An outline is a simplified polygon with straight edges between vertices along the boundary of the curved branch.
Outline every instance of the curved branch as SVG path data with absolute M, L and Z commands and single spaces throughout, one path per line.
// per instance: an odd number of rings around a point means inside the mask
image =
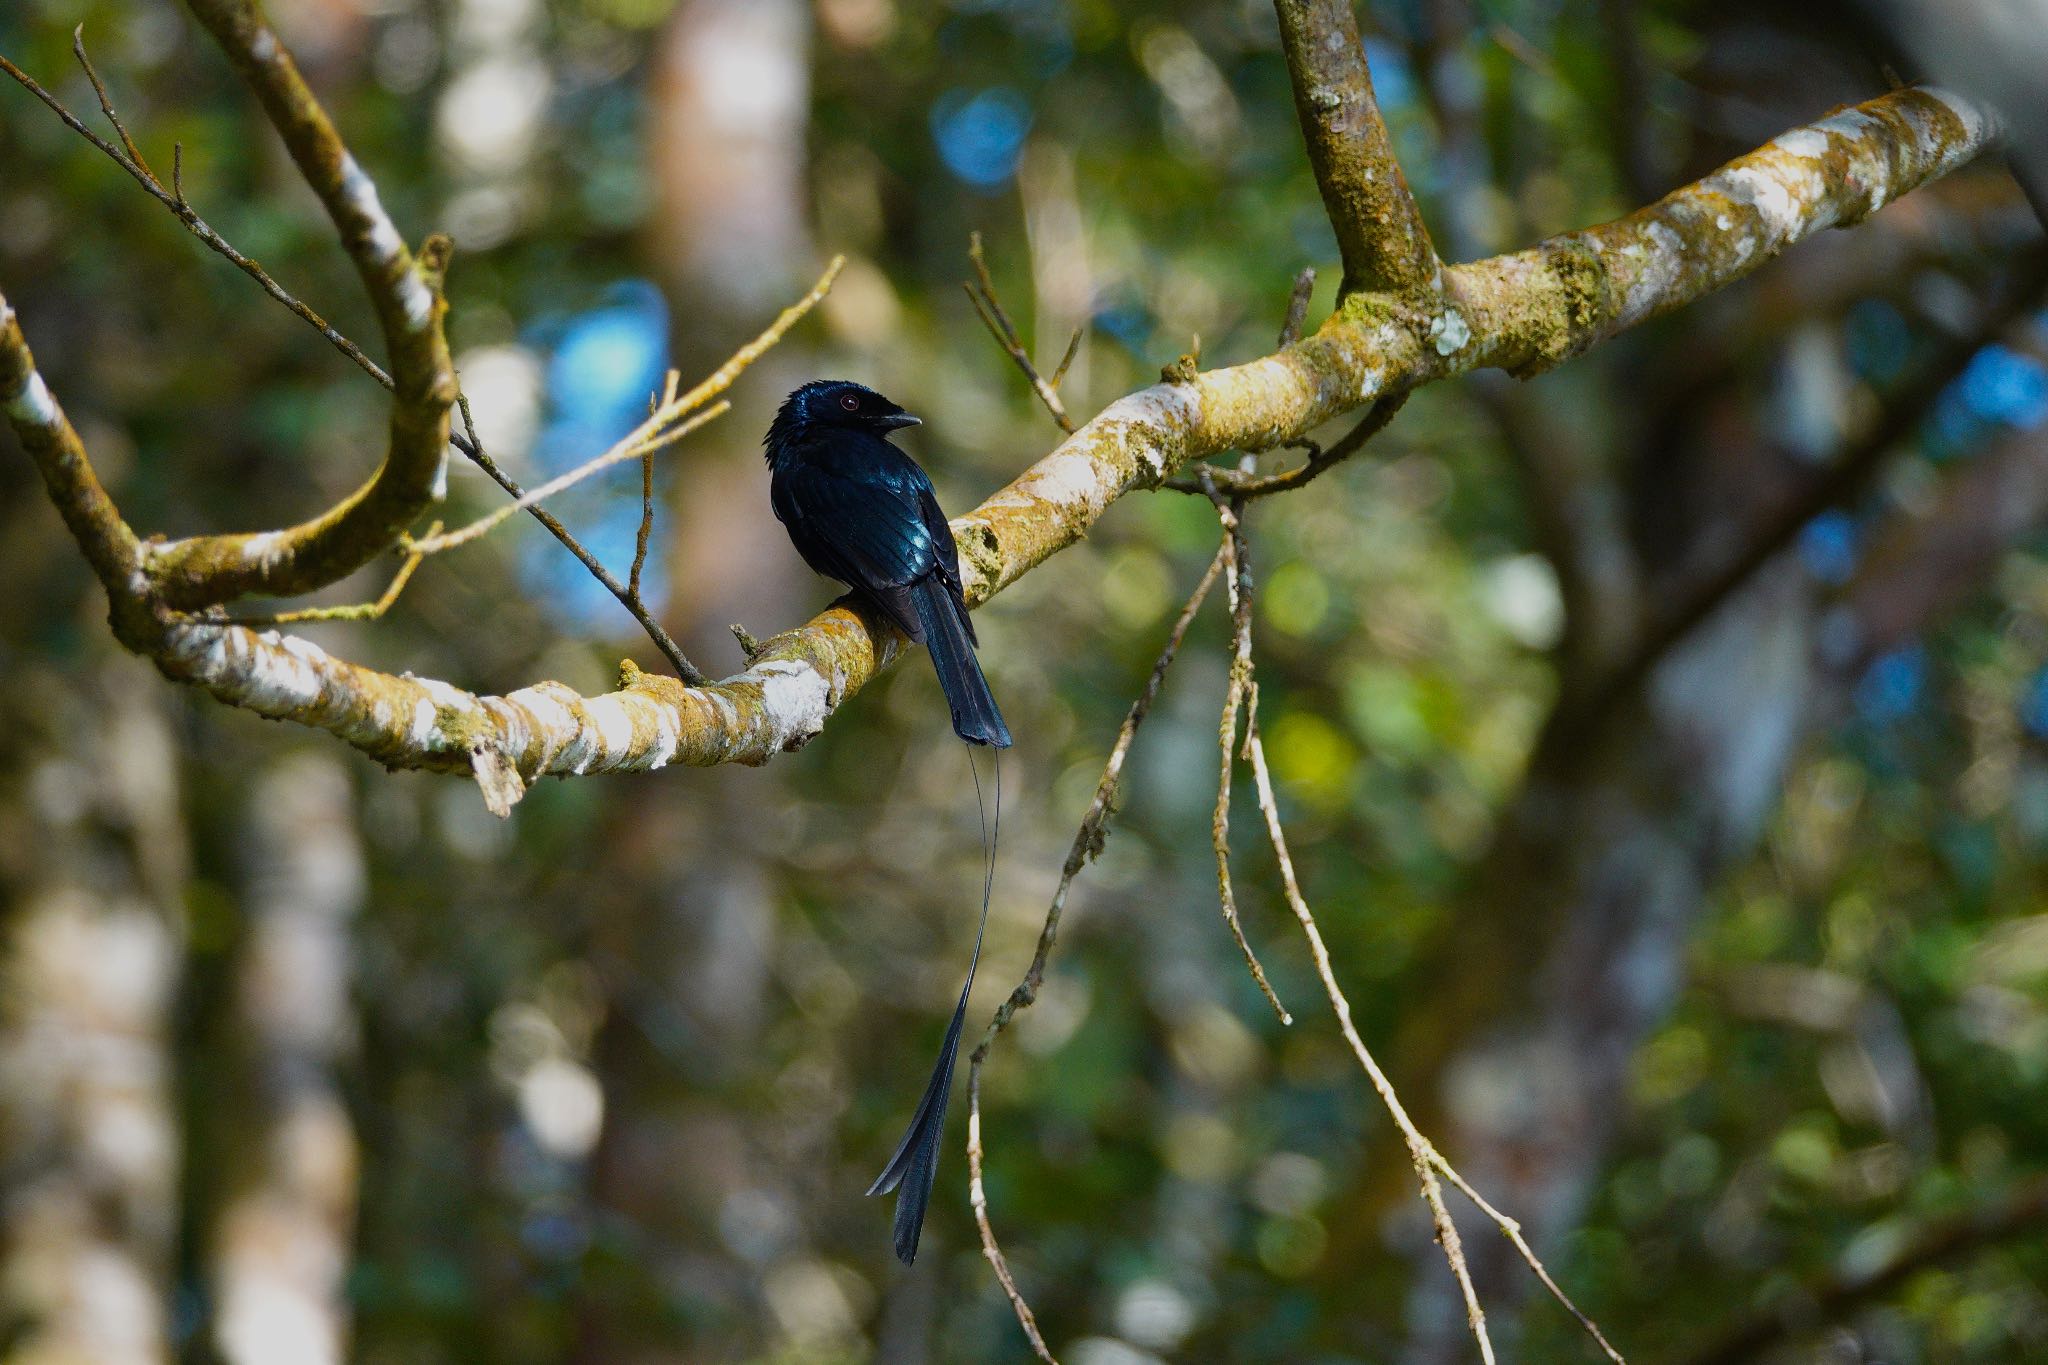
M 189 7 L 254 92 L 302 175 L 327 212 L 371 299 L 386 343 L 394 393 L 387 455 L 371 478 L 347 498 L 311 520 L 279 531 L 198 536 L 148 547 L 143 564 L 156 598 L 165 606 L 183 610 L 218 604 L 252 592 L 291 597 L 334 582 L 382 553 L 433 502 L 443 473 L 456 381 L 443 329 L 441 282 L 450 248 L 446 238 L 430 237 L 416 260 L 381 204 L 375 185 L 356 163 L 286 50 L 250 0 L 188 0 Z
M 1513 254 L 1446 270 L 1442 299 L 1356 294 L 1314 336 L 1253 362 L 1154 386 L 1117 401 L 972 513 L 954 520 L 969 601 L 978 604 L 1084 534 L 1121 495 L 1158 484 L 1192 458 L 1298 440 L 1335 415 L 1484 365 L 1531 373 L 1737 279 L 1803 237 L 1862 216 L 1983 151 L 1997 135 L 1992 117 L 1960 98 L 1935 90 L 1900 90 L 1791 133 L 1636 214 Z M 391 766 L 497 773 L 486 791 L 506 792 L 539 775 L 651 769 L 674 763 L 761 762 L 816 735 L 833 711 L 901 650 L 899 634 L 844 603 L 768 643 L 746 672 L 694 688 L 627 669 L 619 691 L 590 699 L 548 681 L 504 697 L 482 697 L 438 681 L 392 676 L 339 660 L 306 641 L 205 620 L 169 620 L 152 640 L 130 641 L 171 677 L 198 685 L 230 704 L 327 730 Z M 45 471 L 84 456 L 53 400 L 43 409 L 10 415 Z M 1 374 L 14 375 L 0 401 L 39 384 L 16 329 L 0 330 Z
M 1442 267 L 1392 149 L 1390 136 L 1377 104 L 1351 0 L 1275 0 L 1282 41 L 1299 118 L 1318 185 L 1339 244 L 1344 269 L 1339 298 L 1367 290 L 1411 291 L 1428 288 L 1438 281 Z

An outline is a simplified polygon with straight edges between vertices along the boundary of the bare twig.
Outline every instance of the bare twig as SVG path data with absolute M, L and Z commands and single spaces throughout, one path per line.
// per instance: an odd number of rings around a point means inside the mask
M 1444 1204 L 1438 1174 L 1450 1182 L 1507 1236 L 1546 1289 L 1575 1318 L 1615 1365 L 1627 1365 L 1623 1357 L 1555 1281 L 1522 1235 L 1519 1224 L 1483 1198 L 1414 1125 L 1385 1074 L 1357 1032 L 1348 999 L 1337 982 L 1320 929 L 1302 893 L 1285 836 L 1257 722 L 1257 689 L 1253 686 L 1248 703 L 1246 753 L 1252 767 L 1258 802 L 1274 852 L 1285 897 L 1308 939 L 1315 967 L 1347 1043 L 1401 1132 L 1436 1227 L 1437 1236 L 1464 1298 L 1468 1322 L 1486 1361 L 1493 1359 L 1484 1319 L 1456 1228 Z
M 982 1176 L 983 1154 L 980 1138 L 980 1079 L 982 1068 L 995 1041 L 1018 1012 L 1035 1002 L 1071 887 L 1078 874 L 1103 848 L 1122 768 L 1137 731 L 1148 715 L 1191 624 L 1222 570 L 1224 554 L 1220 549 L 1180 611 L 1146 682 L 1121 725 L 1094 794 L 1072 842 L 1046 916 L 1033 957 L 1023 978 L 999 1007 L 969 1059 L 969 1141 L 970 1193 L 985 1257 L 989 1259 L 1040 1361 L 1056 1365 L 1038 1330 L 1035 1318 L 1016 1286 L 989 1220 Z
M 105 87 L 87 55 L 83 40 L 83 22 L 74 28 L 73 52 L 93 87 L 103 113 L 119 138 L 130 160 L 154 182 L 156 178 L 149 168 L 143 155 L 125 128 L 113 107 Z
M 971 232 L 969 255 L 976 274 L 976 281 L 963 281 L 963 286 L 982 321 L 999 345 L 1010 355 L 1054 420 L 1067 434 L 1072 434 L 1078 429 L 1056 391 L 1078 349 L 1085 330 L 1077 327 L 1054 376 L 1049 382 L 1042 377 L 1025 349 L 1012 321 L 1000 303 L 985 261 L 980 232 Z
M 1217 798 L 1212 820 L 1212 838 L 1222 914 L 1255 982 L 1282 1024 L 1290 1026 L 1293 1020 L 1272 989 L 1262 966 L 1244 934 L 1233 889 L 1229 863 L 1229 813 L 1240 710 L 1254 689 L 1251 634 L 1252 614 L 1252 581 L 1248 550 L 1238 510 L 1227 498 L 1211 493 L 1224 527 L 1223 565 L 1231 606 L 1233 645 L 1228 683 L 1219 725 L 1219 773 Z
M 675 443 L 730 410 L 730 403 L 723 400 L 678 422 L 679 414 L 666 408 L 603 453 L 536 488 L 520 495 L 516 500 L 460 528 L 411 542 L 410 550 L 431 556 L 475 541 L 519 511 L 530 508 L 605 469 L 629 460 L 646 458 Z
M 528 503 L 527 510 L 628 610 L 681 678 L 692 685 L 703 682 L 706 676 L 691 663 L 666 631 L 629 589 L 615 578 L 590 551 L 579 542 L 557 518 L 537 503 Z M 458 405 L 470 442 L 473 462 L 515 500 L 523 502 L 527 496 L 519 484 L 491 459 L 478 438 L 467 397 L 458 396 Z
M 260 264 L 248 257 L 223 238 L 190 207 L 182 188 L 182 145 L 174 146 L 173 185 L 168 191 L 136 154 L 134 159 L 90 129 L 45 88 L 2 55 L 0 69 L 54 111 L 58 118 L 128 173 L 149 194 L 173 214 L 198 240 L 252 278 L 270 297 L 309 324 L 345 356 L 387 389 L 393 388 L 393 380 L 385 370 L 311 308 L 282 287 Z M 74 47 L 92 80 L 110 120 L 120 127 L 97 76 L 84 56 L 81 30 Z
M 1485 1324 L 1485 1317 L 1464 1255 L 1461 1240 L 1444 1201 L 1438 1175 L 1440 1159 L 1430 1143 L 1414 1125 L 1391 1084 L 1356 1030 L 1349 1002 L 1335 978 L 1328 952 L 1317 924 L 1301 892 L 1287 847 L 1257 725 L 1255 689 L 1249 707 L 1246 745 L 1259 800 L 1279 868 L 1286 899 L 1306 935 L 1314 965 L 1344 1037 L 1403 1136 L 1434 1224 L 1436 1235 L 1463 1296 L 1468 1323 L 1479 1346 L 1482 1360 L 1491 1365 L 1495 1358 Z
M 1408 399 L 1405 392 L 1377 401 L 1347 434 L 1326 449 L 1307 441 L 1298 443 L 1310 456 L 1301 466 L 1265 475 L 1205 466 L 1195 474 L 1179 475 L 1165 481 L 1162 486 L 1185 493 L 1207 496 L 1212 485 L 1217 491 L 1242 503 L 1300 488 L 1355 454 L 1386 428 Z
M 1521 1230 L 1519 1222 L 1499 1210 L 1482 1196 L 1433 1146 L 1430 1153 L 1437 1169 L 1487 1217 L 1494 1222 L 1513 1245 L 1546 1289 L 1579 1323 L 1615 1365 L 1626 1365 L 1625 1359 L 1607 1339 L 1594 1321 L 1577 1306 L 1557 1283 L 1529 1245 Z
M 1302 269 L 1294 279 L 1283 324 L 1278 336 L 1278 346 L 1283 349 L 1299 340 L 1306 320 L 1307 312 L 1316 277 L 1315 269 L 1310 266 Z
M 630 570 L 628 584 L 629 594 L 637 601 L 643 600 L 641 594 L 642 575 L 649 548 L 654 517 L 654 449 L 649 448 L 642 450 L 642 514 L 637 533 L 635 553 Z
M 267 626 L 330 621 L 374 621 L 384 616 L 395 603 L 424 558 L 423 554 L 414 549 L 405 554 L 401 566 L 384 592 L 374 602 L 340 606 L 309 608 L 262 616 L 238 616 L 231 618 L 238 625 Z M 430 526 L 429 535 L 437 531 L 441 524 L 437 521 Z
M 985 1254 L 1036 1357 L 1047 1365 L 1058 1365 L 1058 1361 L 1045 1342 L 1034 1313 L 1020 1291 L 996 1238 L 989 1218 L 983 1168 L 984 1157 L 981 1136 L 980 1082 L 981 1077 L 979 1052 L 970 1067 L 967 1153 L 970 1170 L 970 1202 Z
M 1048 384 L 1055 390 L 1059 388 L 1078 353 L 1079 347 L 1087 332 L 1084 327 L 1076 326 L 1070 336 L 1068 344 Z

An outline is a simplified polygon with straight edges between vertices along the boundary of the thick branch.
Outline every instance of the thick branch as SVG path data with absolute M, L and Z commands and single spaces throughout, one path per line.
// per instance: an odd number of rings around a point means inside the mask
M 431 238 L 416 261 L 379 201 L 376 187 L 351 156 L 287 51 L 249 0 L 189 0 L 189 6 L 251 87 L 301 173 L 324 206 L 371 299 L 384 335 L 394 390 L 387 455 L 371 479 L 342 501 L 310 521 L 276 532 L 200 536 L 150 547 L 144 564 L 159 600 L 170 607 L 188 609 L 220 603 L 248 593 L 295 596 L 336 581 L 390 547 L 432 502 L 442 473 L 456 383 L 443 329 L 441 282 L 449 249 L 446 238 Z
M 1367 290 L 1411 291 L 1428 288 L 1437 281 L 1441 266 L 1393 151 L 1388 130 L 1379 112 L 1351 0 L 1275 0 L 1281 36 L 1298 115 L 1317 182 L 1338 241 L 1344 269 L 1339 298 Z
M 1337 414 L 1487 365 L 1524 373 L 1554 364 L 1616 333 L 1730 283 L 1803 237 L 1867 213 L 1977 155 L 1996 135 L 1990 117 L 1958 97 L 1932 90 L 1901 90 L 1791 133 L 1654 205 L 1613 223 L 1560 237 L 1523 252 L 1446 270 L 1443 300 L 1357 294 L 1313 336 L 1260 360 L 1151 387 L 1118 401 L 955 525 L 969 600 L 978 604 L 1083 534 L 1125 492 L 1157 485 L 1190 459 L 1298 440 Z M 172 622 L 149 651 L 168 675 L 202 686 L 226 702 L 325 729 L 393 766 L 463 770 L 483 751 L 501 756 L 521 777 L 724 762 L 759 763 L 816 735 L 834 709 L 894 657 L 902 637 L 843 604 L 771 642 L 745 673 L 695 688 L 629 671 L 619 692 L 589 699 L 549 682 L 500 698 L 480 697 L 440 682 L 390 676 L 338 660 L 306 642 L 210 622 Z M 13 419 L 39 461 L 66 459 L 44 437 L 63 421 L 53 402 Z M 0 401 L 12 400 L 32 374 L 24 346 L 0 371 L 14 376 Z

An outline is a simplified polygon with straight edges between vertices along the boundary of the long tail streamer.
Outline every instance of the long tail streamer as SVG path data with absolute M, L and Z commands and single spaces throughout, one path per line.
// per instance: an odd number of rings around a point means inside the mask
M 979 927 L 967 975 L 930 1078 L 910 1124 L 888 1164 L 867 1192 L 870 1197 L 899 1190 L 893 1225 L 894 1252 L 906 1266 L 914 1262 L 935 1179 L 939 1152 L 968 1001 L 985 935 L 999 841 L 1002 800 L 1000 749 L 994 750 L 995 817 L 992 835 L 972 746 L 967 749 L 977 797 L 985 859 L 985 875 Z

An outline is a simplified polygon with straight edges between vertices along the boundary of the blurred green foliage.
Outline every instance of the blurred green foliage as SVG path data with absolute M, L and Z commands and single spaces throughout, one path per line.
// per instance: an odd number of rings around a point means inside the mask
M 343 1081 L 362 1147 L 361 1219 L 347 1291 L 364 1362 L 1021 1360 L 1022 1340 L 975 1244 L 956 1138 L 916 1272 L 888 1260 L 885 1208 L 859 1197 L 901 1122 L 968 947 L 978 852 L 967 775 L 915 662 L 866 691 L 812 746 L 765 769 L 543 784 L 501 825 L 464 783 L 353 765 L 373 887 L 353 945 L 360 1040 Z M 1973 1206 L 2048 1163 L 2048 935 L 2043 910 L 2048 768 L 2025 706 L 2048 651 L 2048 575 L 2026 554 L 1923 642 L 1904 704 L 1855 708 L 1802 752 L 1763 844 L 1711 898 L 1675 1011 L 1635 1056 L 1618 1143 L 1550 1266 L 1633 1359 L 1676 1359 L 1802 1278 L 1866 1266 L 1928 1218 Z M 1295 270 L 1334 261 L 1264 4 L 823 0 L 792 11 L 811 36 L 802 200 L 817 251 L 855 258 L 831 305 L 743 384 L 736 418 L 666 458 L 663 536 L 707 536 L 722 522 L 780 549 L 750 447 L 780 380 L 833 371 L 871 380 L 929 421 L 916 444 L 957 512 L 1050 446 L 1056 434 L 959 294 L 968 231 L 982 231 L 1006 302 L 1033 332 L 1046 288 L 1029 217 L 1070 204 L 1085 238 L 1088 345 L 1068 406 L 1087 414 L 1195 344 L 1208 365 L 1268 351 Z M 1062 1360 L 1369 1361 L 1395 1356 L 1423 1224 L 1404 1201 L 1383 1231 L 1367 1173 L 1395 1140 L 1328 1021 L 1247 798 L 1235 813 L 1248 929 L 1300 1024 L 1283 1031 L 1254 995 L 1217 920 L 1207 840 L 1225 631 L 1212 604 L 1132 755 L 1107 852 L 1082 878 L 1045 990 L 989 1064 L 985 1122 L 991 1216 Z M 1455 928 L 1554 693 L 1557 596 L 1498 426 L 1465 390 L 1424 391 L 1364 458 L 1254 513 L 1263 723 L 1306 888 L 1374 1046 L 1438 998 L 1430 950 Z M 543 378 L 497 391 L 548 408 L 548 358 L 625 281 L 667 278 L 648 130 L 670 0 L 277 3 L 271 11 L 410 236 L 460 220 L 450 331 L 467 373 L 510 353 Z M 135 525 L 168 533 L 277 524 L 352 486 L 382 441 L 377 388 L 180 228 L 20 90 L 0 88 L 0 283 Z M 1807 81 L 1813 37 L 1779 14 L 1635 5 L 1648 104 L 1625 110 L 1601 5 L 1494 0 L 1436 39 L 1425 5 L 1369 5 L 1375 74 L 1410 175 L 1447 253 L 1499 250 L 1630 207 L 1622 123 L 1688 176 L 1860 90 L 1834 67 Z M 1007 766 L 1004 844 L 974 1030 L 1019 972 L 1113 731 L 1216 539 L 1199 499 L 1142 494 L 978 616 L 989 673 L 1022 741 Z M 68 45 L 79 22 L 132 128 L 161 171 L 182 141 L 186 190 L 208 220 L 356 338 L 374 333 L 339 251 L 222 61 L 167 0 L 33 0 L 0 12 L 0 50 L 87 111 Z M 227 1109 L 246 773 L 318 740 L 168 693 L 177 713 L 194 862 L 176 1039 L 187 1175 L 176 1313 L 187 1358 L 208 1359 L 209 1219 L 246 1136 Z M 545 676 L 600 687 L 623 651 L 651 655 L 615 609 L 545 607 L 526 588 L 575 568 L 525 521 L 424 570 L 386 622 L 311 632 L 360 660 L 499 691 Z M 1928 1270 L 1854 1321 L 1872 1360 L 1994 1363 L 2048 1352 L 2048 1248 L 2035 1236 Z M 6 457 L 6 685 L 47 689 L 107 664 L 100 605 L 18 458 Z M 511 163 L 482 177 L 449 143 L 447 99 L 507 28 L 545 114 Z M 1559 426 L 1594 444 L 1629 426 L 1629 376 L 1682 358 L 1701 319 L 1682 314 L 1540 382 Z M 714 673 L 738 666 L 724 629 L 744 588 L 760 634 L 802 619 L 828 591 L 792 574 L 766 587 L 699 577 L 677 543 L 671 618 Z M 535 1033 L 602 1083 L 606 1130 L 586 1160 L 549 1153 L 521 1116 Z M 675 305 L 655 350 L 720 355 L 759 324 Z M 1590 1359 L 1561 1311 L 1530 1307 L 1521 1359 Z M 1767 409 L 1780 337 L 1753 336 L 1728 383 Z M 615 489 L 564 500 L 572 526 L 638 505 L 626 469 Z M 1770 274 L 1703 312 L 1723 332 L 1769 297 Z M 1926 268 L 1929 289 L 1983 272 L 1964 241 Z M 1815 313 L 1828 347 L 1856 346 L 1855 319 Z M 489 486 L 457 473 L 457 510 L 495 506 Z M 485 180 L 506 191 L 493 219 L 461 196 Z M 1916 450 L 1891 482 L 1935 477 Z M 374 596 L 385 564 L 334 599 Z

